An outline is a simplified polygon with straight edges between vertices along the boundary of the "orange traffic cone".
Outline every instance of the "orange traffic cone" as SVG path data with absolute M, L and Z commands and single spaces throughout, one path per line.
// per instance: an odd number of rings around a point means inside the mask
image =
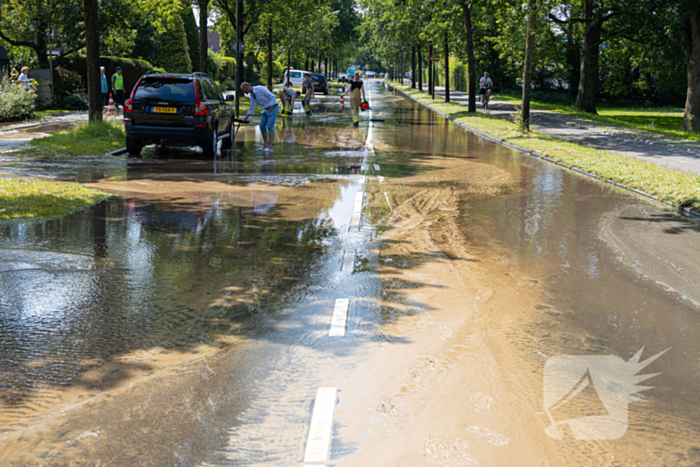
M 345 110 L 345 106 L 342 94 L 340 97 L 340 110 Z
M 113 99 L 111 92 L 109 96 L 107 115 L 116 115 L 116 111 L 115 106 Z

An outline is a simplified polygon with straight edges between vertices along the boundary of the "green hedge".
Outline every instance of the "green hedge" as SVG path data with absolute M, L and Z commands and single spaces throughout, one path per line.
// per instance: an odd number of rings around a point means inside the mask
M 115 73 L 118 66 L 123 67 L 124 84 L 126 96 L 129 96 L 133 87 L 141 76 L 150 70 L 165 71 L 161 68 L 157 68 L 145 60 L 104 56 L 100 58 L 100 66 L 104 66 L 109 83 L 111 93 L 111 76 Z M 86 58 L 83 56 L 72 56 L 67 59 L 65 63 L 62 63 L 63 68 L 76 72 L 81 76 L 81 87 L 86 88 L 86 81 L 87 71 Z

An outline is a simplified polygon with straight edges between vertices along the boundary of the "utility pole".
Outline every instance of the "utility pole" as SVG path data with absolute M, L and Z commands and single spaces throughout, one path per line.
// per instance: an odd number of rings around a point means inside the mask
M 450 102 L 450 94 L 449 67 L 449 58 L 448 39 L 448 35 L 446 31 L 445 34 L 444 50 L 445 56 L 445 102 Z
M 240 42 L 241 44 L 240 37 L 241 27 L 240 23 L 241 11 L 242 7 L 241 0 L 236 0 L 236 38 L 237 42 L 236 53 L 236 63 L 237 67 L 236 78 L 235 107 L 235 111 L 236 117 L 240 118 L 240 98 L 241 90 L 240 92 L 241 78 L 241 72 L 243 68 L 241 61 Z

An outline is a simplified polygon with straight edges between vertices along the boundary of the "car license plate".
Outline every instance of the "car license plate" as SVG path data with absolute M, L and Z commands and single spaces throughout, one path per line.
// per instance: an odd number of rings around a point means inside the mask
M 177 113 L 177 108 L 173 107 L 153 107 L 152 113 L 168 113 L 173 114 Z

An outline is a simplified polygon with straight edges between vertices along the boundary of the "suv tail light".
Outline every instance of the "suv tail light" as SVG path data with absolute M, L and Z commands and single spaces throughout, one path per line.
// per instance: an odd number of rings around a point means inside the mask
M 132 122 L 133 108 L 133 102 L 131 98 L 126 100 L 125 99 L 123 106 L 123 116 L 124 124 L 131 124 Z
M 195 115 L 198 116 L 208 116 L 208 107 L 205 103 L 198 102 L 195 107 Z

